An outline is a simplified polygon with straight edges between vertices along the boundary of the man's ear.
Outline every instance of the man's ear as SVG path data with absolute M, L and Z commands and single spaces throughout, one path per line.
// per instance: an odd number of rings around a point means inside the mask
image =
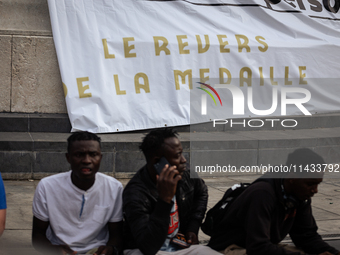
M 153 156 L 151 160 L 152 165 L 153 164 L 156 164 L 158 161 L 159 163 L 159 161 L 161 157 L 159 156 Z
M 295 179 L 288 179 L 289 184 L 292 185 L 295 183 Z
M 291 194 L 293 192 L 294 188 L 295 185 L 296 187 L 296 181 L 297 179 L 292 178 L 288 178 L 286 183 L 287 185 L 283 188 L 285 188 L 285 192 L 288 194 Z

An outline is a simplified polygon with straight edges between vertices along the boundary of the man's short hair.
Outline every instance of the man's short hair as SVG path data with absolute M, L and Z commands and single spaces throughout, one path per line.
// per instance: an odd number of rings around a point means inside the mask
M 96 135 L 96 134 L 86 131 L 76 131 L 78 132 L 74 132 L 71 136 L 68 137 L 67 142 L 68 142 L 67 151 L 70 152 L 70 150 L 72 143 L 76 141 L 93 140 L 98 142 L 99 144 L 100 149 L 101 147 L 101 138 Z
M 295 178 L 322 178 L 323 174 L 324 165 L 326 163 L 324 159 L 318 154 L 312 150 L 308 148 L 300 148 L 289 154 L 287 159 L 286 166 L 296 170 L 291 172 L 294 174 L 290 174 L 290 177 Z M 313 170 L 314 168 L 319 170 Z
M 178 138 L 178 133 L 171 128 L 160 128 L 162 129 L 157 129 L 152 131 L 145 136 L 140 146 L 139 147 L 140 149 L 143 153 L 147 161 L 152 156 L 156 154 L 161 150 L 163 145 L 166 138 L 174 137 Z
M 319 155 L 310 149 L 308 148 L 299 148 L 301 149 L 297 149 L 293 152 L 289 154 L 287 160 L 286 165 L 300 165 L 303 167 L 305 167 L 311 164 L 325 164 L 325 162 L 323 158 Z

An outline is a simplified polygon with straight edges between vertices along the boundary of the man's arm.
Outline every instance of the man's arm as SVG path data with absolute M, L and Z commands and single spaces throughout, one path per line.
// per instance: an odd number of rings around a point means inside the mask
M 106 246 L 100 246 L 95 254 L 96 255 L 102 254 L 111 255 L 118 255 L 123 249 L 123 237 L 122 239 L 123 233 L 123 221 L 119 221 L 121 222 L 110 222 L 108 223 L 109 235 L 109 239 Z
M 1 211 L 0 209 L 0 237 L 1 237 L 5 229 L 6 215 L 6 209 L 2 209 Z
M 278 216 L 275 208 L 276 206 L 276 197 L 264 188 L 260 190 L 254 190 L 248 195 L 245 206 L 239 213 L 241 214 L 244 212 L 245 216 L 246 246 L 246 250 L 248 255 L 258 255 L 262 254 L 281 255 L 287 254 L 294 255 L 301 255 L 301 252 L 287 252 L 284 248 L 277 245 L 271 242 L 271 231 L 280 231 L 276 229 L 272 229 L 272 221 Z M 270 187 L 268 184 L 268 190 Z
M 191 214 L 189 220 L 188 226 L 186 230 L 186 236 L 188 243 L 195 244 L 199 243 L 198 242 L 198 235 L 199 227 L 201 226 L 203 218 L 204 218 L 207 207 L 208 199 L 208 190 L 206 185 L 202 179 L 200 178 L 195 178 L 191 180 L 194 181 L 195 185 L 194 186 L 195 190 L 194 191 L 194 200 L 193 207 L 191 210 Z
M 46 234 L 47 229 L 50 225 L 49 221 L 46 222 L 39 219 L 34 216 L 33 217 L 32 239 L 32 244 L 34 248 L 38 251 L 42 253 L 51 254 L 64 254 L 63 252 L 70 254 L 74 253 L 74 252 L 69 246 L 65 245 L 60 246 L 54 245 L 47 239 Z
M 109 239 L 107 243 L 107 245 L 115 246 L 118 250 L 118 251 L 122 251 L 123 247 L 123 221 L 119 221 L 121 222 L 110 222 L 108 223 L 109 229 Z
M 274 208 L 275 200 L 272 196 L 265 192 L 259 190 L 252 192 L 252 198 L 250 201 L 250 207 L 244 209 L 248 211 L 247 212 L 246 223 L 245 228 L 247 232 L 246 237 L 246 250 L 248 255 L 260 255 L 264 254 L 279 255 L 301 255 L 301 252 L 294 252 L 288 251 L 281 247 L 275 244 L 270 241 L 270 232 L 279 230 L 272 229 L 271 222 L 276 213 Z M 328 254 L 324 249 L 323 253 L 312 249 L 313 250 L 303 250 L 307 253 L 302 254 L 309 255 L 313 255 L 317 254 L 322 255 L 330 255 L 335 253 Z
M 318 227 L 317 226 L 314 218 L 312 214 L 311 204 L 311 200 L 309 200 L 306 205 L 300 207 L 297 213 L 295 221 L 292 229 L 289 233 L 292 239 L 296 246 L 301 247 L 305 252 L 314 253 L 330 252 L 332 254 L 339 254 L 339 251 L 329 245 L 324 241 L 323 241 L 321 237 L 317 232 Z
M 124 201 L 123 209 L 126 221 L 130 228 L 135 242 L 143 254 L 147 255 L 156 254 L 163 244 L 166 238 L 169 225 L 169 218 L 171 209 L 173 205 L 172 199 L 175 194 L 177 183 L 181 178 L 178 171 L 173 166 L 166 169 L 164 168 L 157 181 L 157 188 L 159 196 L 156 202 L 154 201 L 155 205 L 152 212 L 148 211 L 151 209 L 146 207 L 147 201 L 144 201 L 148 198 L 144 190 L 137 190 L 139 189 L 128 185 L 125 189 L 123 195 L 123 203 Z
M 143 254 L 155 254 L 160 249 L 164 242 L 167 236 L 167 232 L 169 225 L 169 217 L 172 206 L 172 204 L 169 204 L 160 199 L 155 202 L 155 206 L 153 212 L 150 214 L 144 203 L 142 194 L 138 194 L 138 198 L 133 200 L 125 199 L 125 193 L 126 197 L 131 196 L 130 192 L 124 192 L 124 205 L 123 209 L 125 214 L 125 218 L 133 236 L 134 241 Z

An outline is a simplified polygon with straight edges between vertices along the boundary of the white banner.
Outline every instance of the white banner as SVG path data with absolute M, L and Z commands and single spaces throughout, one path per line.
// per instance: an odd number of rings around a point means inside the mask
M 139 0 L 48 0 L 54 39 L 65 93 L 68 111 L 73 130 L 85 130 L 98 133 L 115 132 L 170 126 L 185 125 L 190 123 L 190 91 L 198 86 L 192 82 L 192 78 L 199 78 L 202 82 L 212 78 L 219 78 L 223 84 L 238 79 L 240 87 L 252 87 L 254 94 L 258 88 L 267 88 L 271 96 L 272 87 L 282 80 L 282 86 L 293 86 L 303 88 L 313 92 L 311 96 L 316 101 L 305 105 L 310 112 L 340 111 L 339 86 L 309 82 L 309 79 L 340 78 L 340 0 L 270 0 L 179 0 L 175 1 Z M 255 97 L 253 104 L 259 106 L 263 99 Z M 297 79 L 297 85 L 291 82 Z

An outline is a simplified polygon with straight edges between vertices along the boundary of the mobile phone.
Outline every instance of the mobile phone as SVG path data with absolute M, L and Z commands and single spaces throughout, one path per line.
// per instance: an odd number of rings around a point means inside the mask
M 180 233 L 177 233 L 177 235 L 171 239 L 171 243 L 179 247 L 180 248 L 186 248 L 190 247 L 190 246 L 189 242 L 188 244 L 184 235 Z
M 167 163 L 170 168 L 170 165 L 166 158 L 165 157 L 161 157 L 159 161 L 155 164 L 154 163 L 154 167 L 158 175 L 159 175 Z

